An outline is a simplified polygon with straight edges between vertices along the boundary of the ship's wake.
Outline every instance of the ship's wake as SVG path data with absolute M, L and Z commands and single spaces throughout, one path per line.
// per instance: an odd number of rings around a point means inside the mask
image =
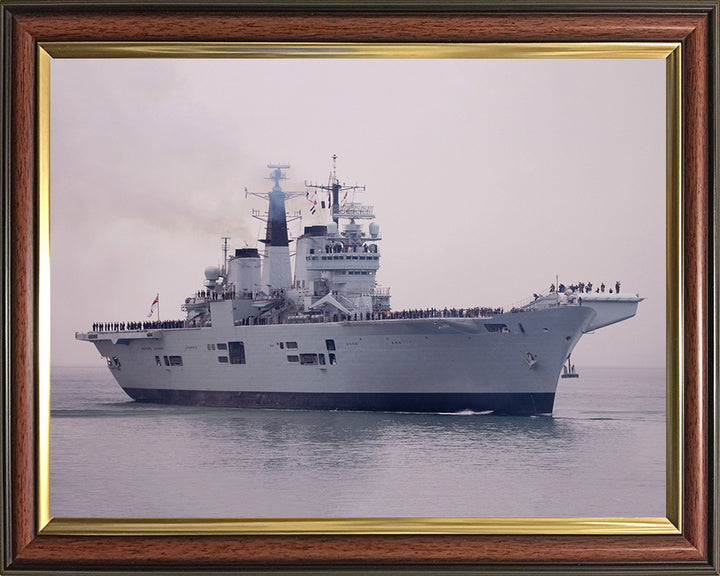
M 438 415 L 461 416 L 466 416 L 487 415 L 495 413 L 493 410 L 475 411 L 468 409 L 460 411 L 454 412 L 439 412 Z

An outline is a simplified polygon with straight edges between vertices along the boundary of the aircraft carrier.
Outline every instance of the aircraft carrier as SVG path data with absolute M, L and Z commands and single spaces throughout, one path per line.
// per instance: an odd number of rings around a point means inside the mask
M 76 333 L 77 339 L 94 343 L 121 388 L 136 401 L 192 405 L 254 408 L 436 412 L 468 411 L 526 415 L 551 414 L 557 386 L 564 365 L 583 334 L 635 316 L 641 298 L 635 294 L 553 285 L 548 293 L 536 294 L 522 305 L 508 310 L 488 307 L 392 310 L 389 291 L 376 283 L 382 237 L 372 207 L 347 199 L 365 187 L 340 184 L 333 155 L 333 168 L 327 184 L 306 183 L 303 192 L 285 192 L 281 186 L 290 165 L 269 163 L 271 191 L 253 194 L 268 200 L 267 214 L 253 213 L 267 222 L 260 248 L 239 248 L 232 255 L 225 240 L 222 266 L 206 268 L 204 286 L 185 300 L 183 320 L 95 324 L 90 331 Z M 325 222 L 304 227 L 302 235 L 290 240 L 285 201 L 304 195 L 307 215 L 314 223 L 325 216 Z M 295 267 L 291 267 L 290 243 L 294 247 Z

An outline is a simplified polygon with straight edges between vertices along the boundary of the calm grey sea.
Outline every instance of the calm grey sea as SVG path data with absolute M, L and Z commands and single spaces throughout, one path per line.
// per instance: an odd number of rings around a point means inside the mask
M 92 367 L 53 367 L 51 379 L 51 515 L 58 517 L 189 517 L 562 516 L 665 516 L 665 374 L 663 369 L 584 368 L 579 379 L 560 380 L 553 417 L 505 417 L 483 414 L 408 414 L 257 410 L 168 406 L 134 403 L 122 391 L 104 366 Z

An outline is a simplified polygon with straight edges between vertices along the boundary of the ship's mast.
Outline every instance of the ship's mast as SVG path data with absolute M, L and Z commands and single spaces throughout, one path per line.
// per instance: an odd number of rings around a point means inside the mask
M 346 192 L 357 190 L 365 191 L 365 186 L 347 186 L 339 182 L 336 172 L 336 165 L 337 155 L 333 154 L 332 158 L 333 162 L 333 166 L 330 181 L 327 185 L 322 185 L 309 183 L 305 183 L 306 187 L 326 191 L 330 194 L 331 212 L 333 221 L 337 224 L 341 215 L 339 200 L 340 192 Z
M 228 248 L 228 241 L 231 237 L 222 237 L 223 243 L 223 257 L 222 276 L 225 277 L 227 276 Z

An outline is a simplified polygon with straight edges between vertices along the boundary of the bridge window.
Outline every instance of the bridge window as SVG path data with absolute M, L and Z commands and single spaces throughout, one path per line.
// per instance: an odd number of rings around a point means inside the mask
M 225 343 L 217 343 L 217 350 L 227 350 L 227 344 Z
M 218 362 L 227 364 L 228 362 L 228 357 L 226 356 L 219 356 L 218 358 Z
M 507 332 L 508 330 L 506 325 L 505 324 L 493 323 L 486 323 L 484 326 L 488 332 Z
M 298 347 L 297 342 L 286 342 L 286 345 L 288 349 L 297 349 Z
M 288 362 L 295 363 L 296 363 L 299 361 L 299 357 L 296 355 L 288 355 L 287 358 Z
M 333 339 L 328 339 L 324 342 L 326 342 L 326 347 L 328 351 L 334 351 L 336 350 L 335 343 Z
M 173 366 L 183 366 L 182 356 L 171 356 L 169 357 L 170 365 Z

